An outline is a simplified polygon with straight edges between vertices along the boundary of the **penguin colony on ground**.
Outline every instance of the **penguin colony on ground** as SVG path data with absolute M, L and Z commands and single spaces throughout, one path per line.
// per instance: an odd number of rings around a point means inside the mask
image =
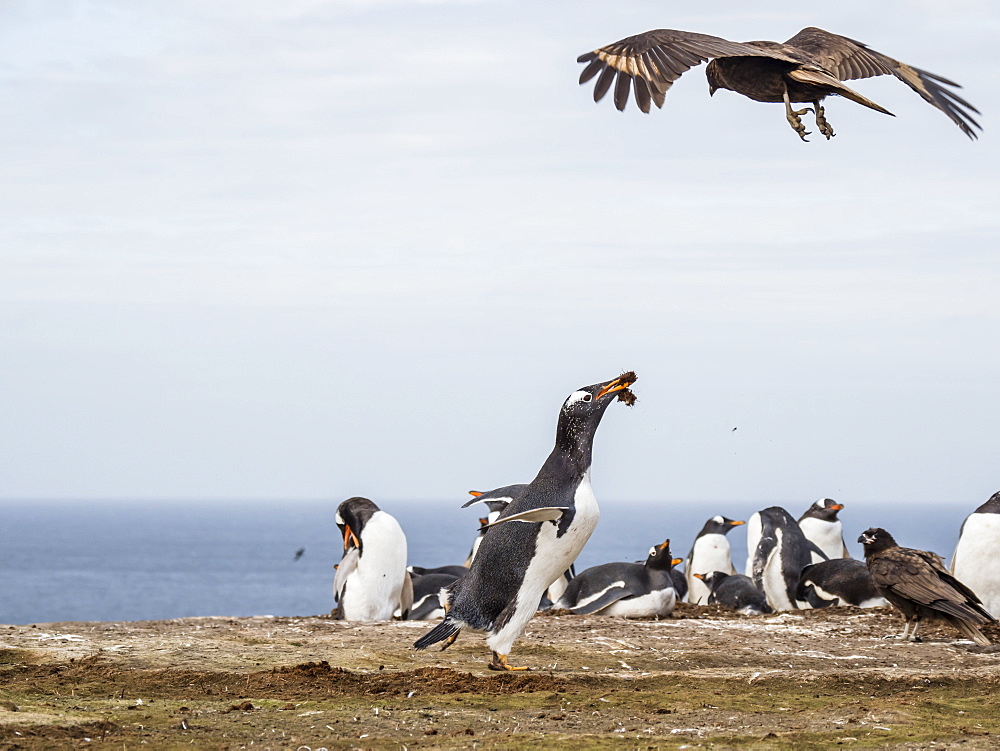
M 345 551 L 334 580 L 335 615 L 346 620 L 377 621 L 393 618 L 441 621 L 414 643 L 419 650 L 441 642 L 448 648 L 463 630 L 485 633 L 493 670 L 521 670 L 507 662 L 511 649 L 535 611 L 554 607 L 576 615 L 592 614 L 625 617 L 665 617 L 683 600 L 695 605 L 716 605 L 750 615 L 835 606 L 879 607 L 891 604 L 903 614 L 906 626 L 902 638 L 915 639 L 921 619 L 945 620 L 976 643 L 989 643 L 978 627 L 991 622 L 1000 608 L 1000 575 L 991 564 L 1000 541 L 1000 492 L 965 519 L 949 573 L 937 554 L 900 548 L 885 530 L 874 528 L 861 535 L 867 561 L 851 559 L 838 515 L 844 505 L 826 497 L 810 505 L 798 519 L 777 505 L 753 513 L 747 522 L 718 515 L 709 518 L 692 542 L 686 560 L 673 557 L 669 540 L 652 546 L 645 561 L 606 563 L 575 573 L 573 564 L 597 524 L 599 509 L 589 480 L 594 437 L 606 409 L 613 401 L 636 402 L 630 387 L 637 377 L 631 372 L 612 380 L 577 389 L 566 399 L 559 412 L 555 446 L 532 483 L 510 485 L 487 491 L 474 491 L 462 508 L 481 504 L 487 508 L 465 563 L 434 567 L 406 566 L 406 539 L 397 521 L 368 499 L 356 497 L 343 502 L 336 513 Z M 744 575 L 735 572 L 727 533 L 745 524 L 748 554 Z

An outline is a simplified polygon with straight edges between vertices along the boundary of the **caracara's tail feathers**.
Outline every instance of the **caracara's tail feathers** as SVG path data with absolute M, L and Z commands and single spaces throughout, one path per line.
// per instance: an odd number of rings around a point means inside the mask
M 462 626 L 457 623 L 446 616 L 443 621 L 421 637 L 414 643 L 414 647 L 419 650 L 424 649 L 434 644 L 456 636 L 461 630 Z
M 992 643 L 977 627 L 959 618 L 954 618 L 951 623 L 968 638 L 980 646 L 990 646 Z

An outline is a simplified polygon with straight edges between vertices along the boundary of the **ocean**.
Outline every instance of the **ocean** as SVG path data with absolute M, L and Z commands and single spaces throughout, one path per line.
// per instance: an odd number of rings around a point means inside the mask
M 239 502 L 235 501 L 62 501 L 0 501 L 0 624 L 26 624 L 65 621 L 135 621 L 194 616 L 313 615 L 331 611 L 334 568 L 343 548 L 333 519 L 338 501 Z M 642 503 L 601 500 L 602 517 L 596 531 L 577 561 L 577 570 L 608 561 L 644 559 L 649 548 L 669 537 L 675 557 L 683 557 L 706 519 L 718 513 L 740 520 L 773 503 L 687 503 L 672 501 Z M 851 554 L 862 557 L 856 538 L 868 526 L 883 526 L 904 546 L 931 549 L 950 559 L 963 518 L 980 504 L 961 509 L 954 504 L 881 504 L 848 502 L 841 514 Z M 407 535 L 410 563 L 426 567 L 463 562 L 475 537 L 480 507 L 461 509 L 459 502 L 378 502 L 383 509 L 397 517 Z M 729 533 L 736 570 L 742 571 L 746 558 L 746 537 L 742 526 Z M 797 518 L 812 501 L 783 504 Z

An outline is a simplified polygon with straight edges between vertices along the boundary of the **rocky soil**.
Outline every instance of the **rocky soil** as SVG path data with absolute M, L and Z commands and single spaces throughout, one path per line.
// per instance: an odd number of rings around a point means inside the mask
M 979 648 L 944 627 L 927 629 L 924 643 L 903 643 L 882 637 L 898 630 L 900 620 L 887 610 L 827 609 L 746 618 L 718 609 L 680 605 L 671 619 L 627 620 L 596 616 L 538 615 L 515 647 L 510 663 L 531 666 L 531 672 L 497 674 L 485 669 L 489 653 L 481 636 L 465 633 L 449 651 L 414 652 L 410 646 L 429 624 L 406 622 L 367 624 L 338 622 L 323 616 L 291 618 L 196 618 L 136 623 L 58 623 L 0 627 L 0 749 L 68 748 L 274 748 L 278 749 L 405 748 L 826 748 L 834 746 L 893 748 L 1000 747 L 1000 648 Z M 1000 628 L 987 633 L 1000 642 Z

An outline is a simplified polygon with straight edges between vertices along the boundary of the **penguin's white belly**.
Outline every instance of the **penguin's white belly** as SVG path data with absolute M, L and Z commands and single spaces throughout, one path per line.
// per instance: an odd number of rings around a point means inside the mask
M 590 481 L 589 470 L 576 490 L 574 497 L 575 514 L 570 525 L 561 537 L 557 537 L 558 523 L 542 522 L 537 538 L 534 554 L 527 568 L 516 598 L 515 612 L 499 631 L 491 634 L 486 641 L 490 649 L 501 654 L 508 654 L 513 643 L 520 634 L 536 610 L 543 594 L 553 581 L 566 571 L 575 560 L 595 529 L 599 518 L 599 509 Z
M 731 558 L 731 552 L 729 542 L 725 535 L 712 533 L 700 537 L 695 541 L 691 557 L 691 564 L 685 574 L 689 586 L 688 601 L 694 604 L 706 604 L 710 591 L 703 581 L 695 577 L 694 574 L 711 574 L 714 570 L 729 574 L 735 573 Z
M 798 523 L 806 538 L 817 546 L 831 560 L 844 558 L 844 548 L 842 523 L 838 521 L 834 522 L 808 517 Z M 817 563 L 824 560 L 815 553 L 811 551 L 811 563 Z
M 962 533 L 953 555 L 952 572 L 957 579 L 972 589 L 980 599 L 988 612 L 995 617 L 1000 617 L 1000 570 L 997 563 L 1000 552 L 1000 514 L 988 513 L 974 513 L 966 519 Z
M 765 564 L 762 578 L 763 588 L 769 605 L 776 611 L 796 609 L 791 601 L 788 594 L 788 589 L 782 568 L 782 553 L 788 552 L 783 550 L 783 529 L 775 529 L 776 543 Z
M 389 621 L 400 604 L 400 597 L 406 571 L 407 549 L 405 536 L 396 519 L 383 511 L 374 514 L 365 525 L 361 533 L 363 552 L 358 561 L 356 569 L 347 580 L 344 591 L 342 612 L 345 620 L 358 621 Z
M 663 590 L 655 591 L 640 596 L 621 599 L 596 613 L 602 615 L 625 617 L 662 616 L 670 614 L 676 605 L 676 592 L 672 587 Z

